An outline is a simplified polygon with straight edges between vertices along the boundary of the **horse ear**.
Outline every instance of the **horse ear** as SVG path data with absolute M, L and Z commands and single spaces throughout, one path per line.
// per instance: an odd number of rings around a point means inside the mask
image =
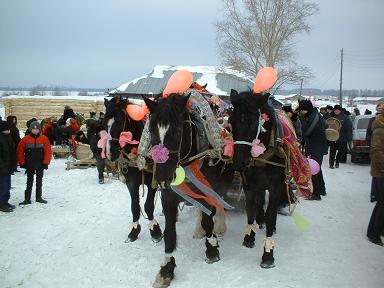
M 204 89 L 207 87 L 207 83 L 201 87 L 205 88 Z
M 190 92 L 186 97 L 185 96 L 181 104 L 182 106 L 181 107 L 182 109 L 186 107 L 187 104 L 191 94 Z
M 107 106 L 109 102 L 110 101 L 106 98 L 104 98 L 104 106 Z
M 239 98 L 239 94 L 236 90 L 232 89 L 231 88 L 230 96 L 230 100 L 232 104 L 238 102 Z
M 146 105 L 150 112 L 151 113 L 152 113 L 156 110 L 157 106 L 157 103 L 153 101 L 147 97 L 142 95 L 142 97 Z

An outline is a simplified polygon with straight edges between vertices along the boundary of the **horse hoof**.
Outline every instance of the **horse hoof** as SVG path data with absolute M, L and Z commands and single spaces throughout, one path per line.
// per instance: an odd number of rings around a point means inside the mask
M 170 286 L 170 284 L 174 277 L 174 270 L 176 266 L 174 257 L 171 257 L 165 265 L 161 267 L 160 271 L 158 272 L 156 276 L 155 281 L 152 286 L 152 287 L 157 288 L 165 288 Z
M 243 241 L 243 244 L 242 245 L 247 248 L 254 248 L 255 244 L 255 242 L 253 242 Z
M 206 258 L 205 261 L 207 264 L 211 264 L 219 261 L 220 260 L 220 256 L 218 254 L 217 256 L 210 258 Z
M 128 235 L 127 240 L 126 238 L 125 243 L 133 242 L 137 240 L 138 239 L 138 235 L 139 235 L 141 231 L 141 227 L 139 223 L 137 226 L 137 228 L 132 227 L 132 229 L 130 233 Z
M 261 268 L 267 269 L 275 267 L 274 262 L 266 261 L 267 262 L 263 262 L 260 264 Z
M 161 241 L 163 237 L 163 235 L 159 225 L 158 224 L 153 226 L 153 229 L 150 229 L 150 232 L 152 240 L 155 243 L 157 243 Z

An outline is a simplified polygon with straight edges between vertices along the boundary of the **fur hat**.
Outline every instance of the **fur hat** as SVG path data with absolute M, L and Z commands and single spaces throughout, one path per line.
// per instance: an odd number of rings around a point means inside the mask
M 334 110 L 338 110 L 342 111 L 342 107 L 340 105 L 336 104 L 333 109 Z
M 30 124 L 29 129 L 29 130 L 36 129 L 42 130 L 41 129 L 41 127 L 38 121 L 34 121 Z
M 292 109 L 292 106 L 290 105 L 283 105 L 281 109 L 286 112 L 289 112 L 294 113 Z
M 4 121 L 1 120 L 0 123 L 0 132 L 7 131 L 5 130 L 10 130 L 10 126 L 8 122 Z
M 305 111 L 311 112 L 313 109 L 313 105 L 311 101 L 309 100 L 302 100 L 301 102 L 300 100 L 299 108 L 300 112 L 302 110 L 307 110 Z
M 327 105 L 326 108 L 326 110 L 333 110 L 333 107 L 331 105 Z

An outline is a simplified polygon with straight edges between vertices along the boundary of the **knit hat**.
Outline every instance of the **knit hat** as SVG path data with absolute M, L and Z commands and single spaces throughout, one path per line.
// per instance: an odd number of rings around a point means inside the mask
M 342 107 L 341 106 L 337 104 L 337 105 L 334 106 L 333 110 L 338 110 L 342 111 Z
M 8 122 L 4 121 L 0 121 L 0 132 L 7 131 L 5 130 L 10 130 L 10 124 L 9 126 Z
M 29 129 L 29 130 L 36 129 L 42 130 L 41 129 L 41 127 L 38 121 L 34 121 L 30 124 Z
M 313 109 L 313 105 L 311 101 L 309 100 L 302 100 L 301 102 L 300 100 L 299 107 L 300 112 L 301 110 L 305 110 L 309 112 L 311 112 Z
M 327 105 L 326 108 L 326 110 L 333 110 L 333 107 L 331 105 Z

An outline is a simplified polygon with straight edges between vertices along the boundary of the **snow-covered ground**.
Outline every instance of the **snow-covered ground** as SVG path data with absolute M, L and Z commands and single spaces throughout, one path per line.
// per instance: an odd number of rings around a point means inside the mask
M 141 219 L 142 231 L 137 242 L 124 243 L 131 218 L 129 194 L 124 184 L 109 178 L 104 185 L 97 184 L 97 173 L 95 169 L 65 171 L 65 159 L 54 160 L 44 177 L 43 196 L 50 202 L 46 205 L 34 203 L 23 208 L 18 206 L 12 214 L 0 213 L 0 287 L 150 287 L 163 259 L 163 242 L 156 244 L 152 243 L 145 219 Z M 264 229 L 257 236 L 258 245 L 252 249 L 241 246 L 246 216 L 240 212 L 229 214 L 227 233 L 220 242 L 221 261 L 210 265 L 204 262 L 204 241 L 192 239 L 196 210 L 187 206 L 179 213 L 178 232 L 178 248 L 175 254 L 177 266 L 172 287 L 296 287 L 384 287 L 384 248 L 368 242 L 365 236 L 366 229 L 373 205 L 369 200 L 371 178 L 368 165 L 343 164 L 339 169 L 329 170 L 325 161 L 323 166 L 328 195 L 320 201 L 301 201 L 296 211 L 311 223 L 307 231 L 299 230 L 290 216 L 278 216 L 277 233 L 274 237 L 277 244 L 275 249 L 276 267 L 268 270 L 260 268 L 259 263 L 262 252 L 261 243 L 264 236 Z M 23 200 L 26 179 L 24 173 L 19 172 L 12 179 L 11 203 L 16 204 Z M 160 198 L 156 206 L 156 217 L 164 228 L 164 218 L 161 214 Z

